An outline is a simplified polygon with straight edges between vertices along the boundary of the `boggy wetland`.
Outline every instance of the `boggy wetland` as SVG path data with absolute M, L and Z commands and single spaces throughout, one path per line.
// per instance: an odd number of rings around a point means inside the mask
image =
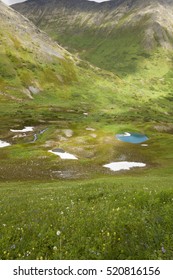
M 149 140 L 145 135 L 137 133 L 127 133 L 115 134 L 121 129 L 128 128 L 128 125 L 123 125 L 119 127 L 113 126 L 106 126 L 105 130 L 101 130 L 97 124 L 94 127 L 82 126 L 77 127 L 72 125 L 65 128 L 59 125 L 45 124 L 43 125 L 18 127 L 17 129 L 11 128 L 7 130 L 5 134 L 1 136 L 1 159 L 2 163 L 0 169 L 1 180 L 17 179 L 18 180 L 35 179 L 39 180 L 48 179 L 80 179 L 93 178 L 108 175 L 112 176 L 133 174 L 133 172 L 141 174 L 160 168 L 165 165 L 169 165 L 169 160 L 167 159 L 169 152 L 165 150 L 169 142 L 173 137 L 172 133 L 159 132 L 154 128 L 147 131 L 151 135 Z M 111 165 L 117 165 L 117 168 L 111 168 Z M 124 173 L 124 170 L 133 169 Z M 138 167 L 143 167 L 141 171 Z

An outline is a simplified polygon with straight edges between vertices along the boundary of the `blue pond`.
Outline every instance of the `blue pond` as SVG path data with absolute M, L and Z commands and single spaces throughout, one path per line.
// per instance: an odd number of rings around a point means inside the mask
M 116 137 L 118 140 L 125 142 L 136 144 L 142 143 L 148 140 L 148 137 L 146 135 L 138 133 L 130 133 L 126 132 L 123 134 L 117 134 Z

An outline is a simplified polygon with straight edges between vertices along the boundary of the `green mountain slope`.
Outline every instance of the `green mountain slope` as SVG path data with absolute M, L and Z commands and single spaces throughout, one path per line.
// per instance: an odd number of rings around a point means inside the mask
M 134 98 L 139 98 L 143 105 L 145 104 L 145 109 L 140 109 L 140 116 L 145 116 L 144 119 L 151 119 L 147 117 L 156 105 L 157 109 L 151 118 L 155 118 L 157 114 L 156 112 L 159 108 L 163 121 L 165 115 L 172 117 L 172 84 L 172 63 L 173 53 L 172 49 L 173 35 L 173 24 L 172 1 L 164 1 L 160 0 L 152 1 L 140 1 L 136 0 L 130 1 L 114 1 L 104 2 L 100 4 L 84 0 L 70 1 L 53 0 L 49 1 L 39 0 L 30 0 L 24 3 L 15 5 L 13 7 L 31 19 L 37 25 L 44 30 L 50 35 L 79 56 L 89 61 L 103 69 L 111 71 L 117 74 L 126 81 L 123 89 L 123 94 L 127 103 L 128 111 L 131 111 L 134 103 Z
M 1 56 L 0 65 L 0 89 L 1 107 L 4 106 L 1 111 L 8 117 L 9 112 L 6 108 L 6 102 L 17 110 L 18 106 L 22 112 L 27 114 L 27 110 L 23 110 L 23 104 L 30 104 L 26 105 L 34 109 L 34 106 L 42 107 L 40 110 L 30 110 L 32 116 L 35 114 L 34 120 L 45 117 L 45 112 L 51 105 L 55 107 L 85 111 L 96 107 L 101 110 L 105 108 L 105 104 L 110 105 L 110 102 L 106 100 L 104 89 L 101 84 L 105 83 L 105 87 L 108 87 L 107 94 L 112 96 L 112 92 L 115 92 L 119 79 L 115 76 L 111 76 L 110 74 L 98 73 L 98 70 L 93 68 L 88 64 L 83 62 L 76 58 L 52 40 L 43 32 L 36 28 L 32 23 L 15 11 L 0 2 L 0 11 L 1 37 L 0 52 Z M 20 121 L 25 121 L 24 115 Z M 51 114 L 46 118 L 51 119 Z M 93 99 L 99 103 L 93 103 Z M 52 115 L 56 115 L 55 111 Z M 37 114 L 41 114 L 39 118 Z
M 105 2 L 100 4 L 84 0 L 78 1 L 72 1 L 68 0 L 64 1 L 59 0 L 43 1 L 30 0 L 24 3 L 12 6 L 32 20 L 38 26 L 64 45 L 72 51 L 77 52 L 81 57 L 86 59 L 98 66 L 115 72 L 121 75 L 131 74 L 141 71 L 145 71 L 146 58 L 151 61 L 153 65 L 157 63 L 156 59 L 152 55 L 161 50 L 163 61 L 165 52 L 167 53 L 172 50 L 173 34 L 173 24 L 172 1 L 163 1 L 159 0 L 155 1 L 141 1 L 137 0 L 129 1 L 113 1 Z M 157 68 L 160 62 L 158 62 Z
M 33 24 L 16 12 L 16 13 L 10 8 L 6 6 L 0 1 L 0 8 L 1 40 L 0 51 L 1 57 L 0 64 L 1 80 L 0 87 L 1 95 L 8 97 L 8 93 L 13 93 L 14 98 L 30 99 L 34 98 L 34 94 L 41 92 L 48 87 L 48 84 L 54 83 L 57 85 L 70 83 L 74 80 L 76 80 L 75 65 L 71 55 L 56 43 L 51 40 L 45 33 L 36 28 Z
M 40 1 L 30 0 L 24 3 L 15 5 L 13 7 L 28 17 L 37 25 L 69 50 L 82 58 L 103 69 L 114 72 L 130 84 L 127 96 L 125 99 L 129 103 L 130 92 L 137 91 L 137 97 L 142 91 L 143 99 L 143 104 L 150 100 L 152 105 L 147 109 L 148 113 L 152 110 L 153 106 L 161 107 L 162 116 L 171 114 L 172 102 L 172 85 L 173 67 L 172 63 L 173 53 L 172 47 L 173 37 L 173 24 L 172 1 L 155 0 L 141 1 L 136 0 L 130 1 L 114 1 L 104 2 L 100 4 L 84 0 L 78 1 L 62 0 Z M 142 111 L 142 116 L 146 115 L 146 110 Z
M 159 57 L 159 53 L 154 54 L 151 67 L 150 61 L 147 55 L 140 50 L 140 57 L 142 62 L 137 59 L 136 44 L 133 51 L 133 58 L 130 62 L 126 59 L 126 63 L 121 62 L 122 67 L 128 68 L 132 75 L 141 62 L 140 69 L 135 76 L 130 75 L 125 82 L 115 75 L 105 71 L 95 68 L 73 56 L 53 41 L 43 32 L 38 29 L 25 18 L 0 2 L 1 6 L 1 43 L 1 82 L 0 87 L 1 93 L 1 97 L 6 103 L 6 99 L 11 100 L 13 107 L 18 106 L 24 101 L 31 106 L 43 106 L 38 110 L 31 111 L 33 120 L 56 118 L 56 110 L 62 108 L 84 112 L 89 112 L 93 114 L 93 119 L 96 120 L 100 118 L 116 121 L 133 120 L 137 117 L 139 121 L 145 120 L 150 121 L 155 120 L 170 121 L 172 114 L 172 104 L 169 102 L 171 97 L 170 86 L 172 77 L 170 72 L 171 60 L 167 61 L 167 56 L 164 57 L 166 63 L 163 62 L 163 56 Z M 162 68 L 156 71 L 157 66 L 162 62 Z M 111 51 L 110 45 L 105 51 Z M 53 104 L 55 109 L 48 108 Z M 43 8 L 46 2 L 42 0 Z M 87 32 L 82 31 L 86 37 Z M 32 5 L 32 0 L 27 3 Z M 133 37 L 131 32 L 128 37 Z M 103 60 L 98 60 L 101 65 Z M 93 40 L 98 39 L 94 35 Z M 105 44 L 109 43 L 105 38 Z M 124 48 L 118 48 L 119 52 Z M 97 54 L 97 60 L 101 57 Z M 64 2 L 60 1 L 61 4 L 70 2 Z M 95 7 L 94 2 L 90 5 Z M 123 35 L 119 42 L 123 40 Z M 23 115 L 22 120 L 26 120 Z M 115 59 L 117 65 L 117 59 Z

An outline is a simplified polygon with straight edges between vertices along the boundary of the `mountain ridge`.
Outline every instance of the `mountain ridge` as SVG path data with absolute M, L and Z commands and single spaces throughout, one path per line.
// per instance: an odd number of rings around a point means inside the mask
M 43 0 L 30 0 L 21 4 L 17 4 L 12 6 L 31 20 L 54 39 L 61 43 L 66 49 L 78 55 L 82 58 L 99 67 L 116 73 L 123 77 L 137 70 L 136 64 L 142 65 L 145 58 L 151 61 L 150 57 L 160 52 L 160 56 L 169 56 L 173 49 L 173 0 L 164 1 L 160 0 L 149 1 L 129 0 L 111 1 L 99 3 L 82 0 L 71 1 L 69 0 L 50 0 L 48 3 Z M 145 65 L 142 71 L 145 71 Z
M 44 28 L 41 23 L 45 18 L 48 22 L 46 26 L 48 25 L 50 19 L 50 26 L 56 21 L 58 21 L 57 17 L 60 17 L 61 22 L 67 15 L 67 20 L 69 20 L 69 26 L 75 24 L 75 19 L 79 20 L 79 25 L 84 28 L 91 27 L 95 24 L 95 29 L 103 29 L 110 33 L 114 31 L 116 24 L 118 28 L 123 28 L 132 27 L 142 20 L 145 16 L 150 17 L 149 28 L 146 32 L 146 36 L 150 37 L 148 41 L 153 40 L 149 47 L 149 42 L 145 44 L 149 50 L 154 46 L 154 34 L 151 32 L 158 34 L 158 40 L 163 48 L 172 49 L 172 44 L 169 43 L 169 38 L 164 29 L 165 27 L 172 38 L 173 36 L 173 13 L 168 9 L 170 5 L 173 6 L 173 1 L 171 0 L 164 1 L 160 0 L 149 1 L 129 0 L 111 1 L 100 3 L 92 2 L 83 0 L 71 1 L 67 0 L 63 1 L 59 0 L 52 0 L 48 2 L 44 0 L 31 0 L 26 2 L 14 5 L 12 7 L 24 14 L 32 20 L 37 25 Z M 69 11 L 73 14 L 69 15 Z M 154 22 L 156 26 L 152 26 Z M 84 14 L 78 14 L 79 12 Z M 33 15 L 36 13 L 36 17 Z M 166 14 L 166 17 L 162 16 Z M 163 41 L 166 41 L 165 45 Z M 88 15 L 85 13 L 88 12 Z

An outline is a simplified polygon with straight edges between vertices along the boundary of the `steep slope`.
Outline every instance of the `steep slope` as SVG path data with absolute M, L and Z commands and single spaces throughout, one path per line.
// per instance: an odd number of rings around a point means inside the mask
M 32 99 L 35 94 L 47 88 L 48 84 L 55 83 L 56 85 L 69 83 L 76 79 L 75 68 L 74 62 L 70 54 L 57 44 L 51 40 L 48 36 L 33 25 L 30 21 L 2 3 L 0 1 L 0 23 L 1 27 L 0 36 L 1 40 L 0 49 L 1 58 L 0 63 L 0 70 L 1 74 L 0 83 L 0 91 L 2 96 L 9 97 L 17 99 Z
M 21 124 L 25 125 L 29 122 L 38 123 L 38 122 L 76 120 L 82 118 L 82 113 L 90 111 L 95 113 L 96 117 L 98 112 L 108 111 L 114 102 L 121 99 L 116 93 L 118 87 L 121 82 L 119 78 L 106 72 L 105 73 L 76 58 L 52 40 L 43 32 L 38 29 L 34 24 L 17 12 L 0 2 L 0 21 L 1 27 L 0 36 L 1 40 L 0 49 L 0 94 L 1 128 L 3 134 L 3 128 L 11 127 L 10 123 Z
M 12 6 L 32 20 L 38 26 L 64 45 L 72 51 L 79 53 L 81 57 L 85 58 L 95 64 L 108 70 L 112 70 L 122 75 L 129 74 L 138 71 L 138 64 L 152 53 L 157 51 L 161 48 L 163 52 L 173 50 L 173 0 L 168 0 L 164 1 L 160 0 L 149 0 L 145 1 L 137 0 L 113 0 L 108 2 L 98 3 L 85 0 L 64 0 L 66 1 L 58 0 L 45 1 L 43 0 L 28 0 L 27 2 Z
M 0 61 L 0 89 L 1 109 L 2 115 L 8 119 L 11 112 L 6 106 L 6 102 L 16 116 L 16 111 L 22 115 L 15 119 L 25 122 L 25 119 L 33 118 L 35 121 L 41 119 L 54 119 L 57 115 L 56 110 L 61 110 L 60 108 L 86 110 L 89 108 L 94 107 L 92 99 L 99 99 L 98 106 L 104 109 L 106 97 L 101 84 L 107 81 L 108 90 L 106 94 L 111 95 L 116 89 L 116 84 L 114 87 L 114 82 L 119 80 L 115 77 L 111 78 L 111 75 L 98 75 L 97 70 L 77 59 L 55 42 L 49 38 L 46 34 L 38 29 L 34 24 L 17 12 L 5 5 L 0 0 L 0 22 L 1 26 L 0 37 L 1 38 L 0 51 L 1 58 Z M 29 104 L 29 109 L 25 111 L 24 103 Z M 50 109 L 49 106 L 54 106 L 60 109 Z M 111 102 L 106 101 L 108 105 Z M 14 121 L 15 117 L 10 119 Z

